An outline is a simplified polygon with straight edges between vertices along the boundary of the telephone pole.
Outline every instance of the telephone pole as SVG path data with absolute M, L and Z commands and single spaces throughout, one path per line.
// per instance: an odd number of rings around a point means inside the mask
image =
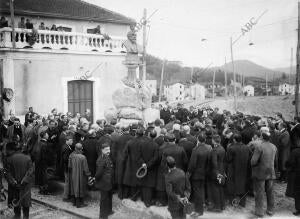
M 290 68 L 289 81 L 289 85 L 291 85 L 291 79 L 293 67 L 293 46 L 291 49 L 291 59 Z
M 296 61 L 297 63 L 296 80 L 295 97 L 295 116 L 299 116 L 299 84 L 300 66 L 299 67 L 300 63 L 299 50 L 300 44 L 299 46 L 300 34 L 299 30 L 300 28 L 300 2 L 298 2 L 298 27 L 297 31 L 298 31 L 297 50 L 297 57 Z
M 146 43 L 147 39 L 146 40 L 147 36 L 147 35 L 146 31 L 147 33 L 146 27 L 147 29 L 147 11 L 148 10 L 144 9 L 143 16 L 143 72 L 142 81 L 145 82 L 146 78 L 146 47 L 147 41 Z
M 163 80 L 164 74 L 165 60 L 163 60 L 162 67 L 161 75 L 160 84 L 159 98 L 159 102 L 161 102 L 162 91 L 163 87 Z
M 216 70 L 214 70 L 213 75 L 213 82 L 212 86 L 213 88 L 212 95 L 213 100 L 215 96 L 215 76 Z
M 13 48 L 14 50 L 16 48 L 15 35 L 16 37 L 15 32 L 15 26 L 14 11 L 14 0 L 10 0 L 10 13 L 11 17 L 12 33 L 12 42 Z
M 191 84 L 193 80 L 193 77 L 194 67 L 191 67 Z
M 224 76 L 225 80 L 224 78 L 225 82 L 224 80 L 225 88 L 225 98 L 227 99 L 228 92 L 227 89 L 227 77 L 226 64 L 227 66 L 226 60 L 226 56 L 225 58 L 225 65 L 224 72 Z
M 265 86 L 266 92 L 266 96 L 268 96 L 268 86 L 267 77 L 267 73 L 265 73 Z
M 233 43 L 232 38 L 231 36 L 230 41 L 231 56 L 232 66 L 233 77 L 234 89 L 234 110 L 236 113 L 237 109 L 237 99 L 236 84 L 236 75 L 234 70 L 234 66 L 233 51 Z

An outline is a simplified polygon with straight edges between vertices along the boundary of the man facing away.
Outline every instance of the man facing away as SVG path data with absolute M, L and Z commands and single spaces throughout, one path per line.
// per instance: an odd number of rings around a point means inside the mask
M 189 202 L 188 201 L 189 196 L 190 198 L 191 188 L 190 183 L 188 179 L 183 170 L 176 168 L 176 163 L 174 158 L 170 156 L 168 156 L 166 160 L 167 160 L 168 173 L 165 175 L 166 193 L 167 191 L 168 201 L 168 209 L 173 219 L 184 219 L 186 218 L 186 214 L 184 212 L 184 205 Z
M 277 151 L 276 146 L 270 143 L 270 133 L 268 127 L 261 127 L 261 133 L 262 141 L 255 146 L 254 152 L 251 160 L 252 172 L 255 201 L 255 210 L 254 215 L 261 217 L 264 215 L 263 208 L 263 202 L 264 192 L 266 192 L 267 200 L 267 209 L 266 213 L 271 216 L 272 214 L 273 216 L 274 204 L 273 181 L 276 177 L 274 168 L 275 158 Z
M 74 196 L 75 197 L 74 202 L 74 204 L 77 208 L 84 207 L 83 199 L 85 195 L 86 190 L 87 178 L 91 179 L 86 158 L 83 154 L 82 149 L 83 151 L 83 147 L 81 143 L 77 143 L 75 146 L 75 151 L 70 154 L 68 163 L 69 173 L 70 195 Z

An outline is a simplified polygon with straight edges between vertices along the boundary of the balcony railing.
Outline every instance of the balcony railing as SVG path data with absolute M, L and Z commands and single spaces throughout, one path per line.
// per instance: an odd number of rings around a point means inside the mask
M 15 28 L 15 36 L 13 36 L 12 31 L 12 27 L 0 28 L 0 48 L 13 48 L 12 38 L 15 37 L 16 48 L 21 49 L 25 48 L 34 49 L 66 50 L 88 52 L 90 51 L 101 52 L 126 53 L 126 49 L 123 45 L 123 43 L 126 38 L 111 36 L 109 40 L 102 35 L 92 34 L 79 33 L 75 32 L 65 32 L 45 30 L 37 30 L 34 42 L 31 46 L 30 43 L 32 34 L 32 30 L 25 29 Z

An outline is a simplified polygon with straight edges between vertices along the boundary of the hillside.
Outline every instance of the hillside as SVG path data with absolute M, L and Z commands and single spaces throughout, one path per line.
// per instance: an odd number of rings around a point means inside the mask
M 275 71 L 283 72 L 287 74 L 291 73 L 290 72 L 290 67 L 284 67 L 280 68 L 272 69 Z M 296 74 L 296 66 L 292 66 L 292 74 Z
M 191 77 L 192 67 L 184 67 L 178 64 L 171 62 L 166 61 L 164 73 L 163 84 L 171 84 L 176 82 L 187 83 L 191 81 L 201 83 L 205 83 L 212 82 L 213 77 L 213 73 L 216 69 L 216 77 L 214 81 L 224 83 L 224 72 L 227 71 L 227 79 L 228 85 L 233 78 L 232 70 L 232 66 L 231 62 L 219 67 L 214 67 L 207 69 L 199 67 L 193 67 L 193 76 Z M 265 80 L 265 72 L 268 76 L 268 81 L 274 80 L 278 82 L 284 80 L 288 80 L 288 73 L 274 70 L 258 65 L 257 64 L 247 60 L 235 60 L 235 71 L 237 75 L 237 81 L 241 81 L 240 80 L 242 73 L 246 82 L 254 78 L 260 78 Z M 159 87 L 162 67 L 162 60 L 156 57 L 151 55 L 147 55 L 146 59 L 147 65 L 146 69 L 147 71 L 147 79 L 157 80 Z
M 265 76 L 266 72 L 268 77 L 271 77 L 275 76 L 275 78 L 281 77 L 282 75 L 282 71 L 277 70 L 273 70 L 262 66 L 248 60 L 235 60 L 234 63 L 235 72 L 239 74 L 243 74 L 246 77 L 256 77 L 265 78 Z M 220 68 L 223 70 L 230 71 L 232 71 L 232 62 L 231 62 L 219 67 Z

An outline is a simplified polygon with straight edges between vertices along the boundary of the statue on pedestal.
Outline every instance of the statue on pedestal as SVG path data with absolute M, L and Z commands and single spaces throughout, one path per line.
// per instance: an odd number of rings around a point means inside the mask
M 118 89 L 114 92 L 112 97 L 113 103 L 116 109 L 110 109 L 110 113 L 107 113 L 107 115 L 116 112 L 116 116 L 121 126 L 127 126 L 133 123 L 143 122 L 149 122 L 144 120 L 144 114 L 145 110 L 150 108 L 152 99 L 151 91 L 148 87 L 144 85 L 142 81 L 138 79 L 136 73 L 137 69 L 142 63 L 140 60 L 139 54 L 142 52 L 141 46 L 138 45 L 136 41 L 137 35 L 136 36 L 135 26 L 131 24 L 130 30 L 127 35 L 127 40 L 122 44 L 125 46 L 127 53 L 125 57 L 125 61 L 123 63 L 128 69 L 127 77 L 121 80 L 126 85 L 122 88 Z

